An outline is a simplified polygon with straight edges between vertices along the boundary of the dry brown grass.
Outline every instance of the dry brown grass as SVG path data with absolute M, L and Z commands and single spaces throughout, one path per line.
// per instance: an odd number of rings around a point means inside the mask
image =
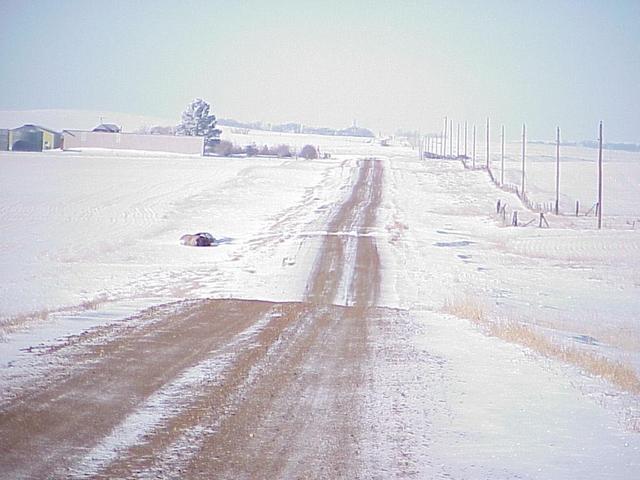
M 558 344 L 528 325 L 511 320 L 490 320 L 486 314 L 486 310 L 480 302 L 470 297 L 466 297 L 458 301 L 446 301 L 443 310 L 448 313 L 461 318 L 467 319 L 478 325 L 485 331 L 491 335 L 512 343 L 520 345 L 546 356 L 578 367 L 590 374 L 605 379 L 625 391 L 636 394 L 640 394 L 640 379 L 632 367 L 621 362 L 612 360 L 600 355 L 573 347 Z
M 466 297 L 457 301 L 445 300 L 444 309 L 445 312 L 458 317 L 470 320 L 477 324 L 485 325 L 487 322 L 486 318 L 485 307 L 479 302 L 471 297 Z

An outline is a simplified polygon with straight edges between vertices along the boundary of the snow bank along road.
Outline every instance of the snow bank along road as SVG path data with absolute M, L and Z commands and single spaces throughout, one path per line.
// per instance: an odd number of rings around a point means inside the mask
M 640 438 L 620 424 L 618 416 L 579 390 L 583 378 L 572 369 L 482 333 L 467 322 L 441 313 L 442 300 L 459 283 L 471 290 L 487 275 L 498 287 L 514 271 L 506 258 L 483 246 L 491 235 L 504 235 L 482 212 L 492 209 L 496 194 L 489 183 L 472 182 L 459 164 L 418 162 L 411 152 L 387 149 L 388 158 L 336 161 L 334 173 L 349 183 L 326 207 L 322 192 L 311 189 L 287 215 L 273 217 L 272 234 L 256 239 L 251 248 L 267 245 L 275 253 L 284 238 L 305 242 L 293 266 L 283 262 L 277 279 L 303 278 L 298 301 L 265 301 L 250 299 L 191 299 L 152 307 L 122 321 L 99 325 L 40 349 L 27 380 L 14 383 L 2 377 L 8 387 L 0 393 L 0 478 L 529 478 L 634 478 L 640 468 Z M 238 181 L 254 192 L 262 184 L 244 169 Z M 316 222 L 306 217 L 303 225 L 292 221 L 311 209 Z M 320 181 L 336 185 L 332 176 Z M 185 255 L 202 251 L 182 249 Z
M 66 347 L 73 350 L 66 367 L 53 381 L 25 389 L 2 405 L 0 424 L 1 446 L 0 471 L 8 477 L 41 478 L 51 476 L 122 478 L 151 476 L 249 478 L 354 477 L 359 468 L 360 434 L 359 418 L 367 343 L 367 318 L 383 314 L 375 308 L 380 280 L 380 264 L 374 238 L 368 234 L 374 223 L 382 192 L 382 162 L 363 159 L 350 194 L 332 216 L 308 281 L 304 302 L 276 303 L 246 300 L 211 300 L 191 301 L 150 309 L 125 326 L 96 328 L 71 340 L 49 354 L 64 357 Z M 341 292 L 347 292 L 347 307 L 333 304 Z

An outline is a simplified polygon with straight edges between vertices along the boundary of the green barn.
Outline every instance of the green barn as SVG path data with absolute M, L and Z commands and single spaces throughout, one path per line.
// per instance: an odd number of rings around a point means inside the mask
M 41 126 L 26 124 L 24 126 L 9 130 L 8 141 L 9 150 L 18 151 L 40 151 L 61 148 L 62 138 L 62 134 L 47 128 Z

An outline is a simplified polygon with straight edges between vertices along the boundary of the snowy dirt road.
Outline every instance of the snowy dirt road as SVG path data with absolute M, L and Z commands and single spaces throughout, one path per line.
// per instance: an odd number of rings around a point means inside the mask
M 573 367 L 486 334 L 470 322 L 442 313 L 442 303 L 460 291 L 486 299 L 509 288 L 513 311 L 535 313 L 533 308 L 517 310 L 518 285 L 534 285 L 539 273 L 556 280 L 569 274 L 564 266 L 534 258 L 539 269 L 521 269 L 525 254 L 539 243 L 584 233 L 558 229 L 550 240 L 530 231 L 499 228 L 485 212 L 493 208 L 495 187 L 472 177 L 456 162 L 421 162 L 405 149 L 383 150 L 366 145 L 362 151 L 331 161 L 267 163 L 263 159 L 179 165 L 194 168 L 190 183 L 214 167 L 195 198 L 149 209 L 158 218 L 168 215 L 168 229 L 157 242 L 114 250 L 113 257 L 90 259 L 89 268 L 109 270 L 131 255 L 150 268 L 142 284 L 157 276 L 176 255 L 175 278 L 161 276 L 152 287 L 183 285 L 185 290 L 169 292 L 179 301 L 154 301 L 153 306 L 118 319 L 105 318 L 87 327 L 82 317 L 68 316 L 75 333 L 51 335 L 51 341 L 32 340 L 62 316 L 42 319 L 23 335 L 9 333 L 0 356 L 0 478 L 186 478 L 259 479 L 284 478 L 631 479 L 640 467 L 640 436 L 619 413 L 626 410 L 637 419 L 637 398 Z M 242 211 L 244 216 L 228 249 L 191 249 L 171 245 L 182 227 L 171 218 L 213 215 L 200 206 L 214 195 L 218 225 Z M 627 277 L 630 292 L 637 271 L 614 260 L 591 265 L 595 273 L 616 272 L 616 286 Z M 609 232 L 637 261 L 636 238 Z M 160 160 L 127 159 L 146 176 Z M 621 308 L 634 312 L 636 303 L 619 295 Z M 599 284 L 604 296 L 612 297 L 614 282 Z M 91 205 L 118 201 L 105 193 L 105 200 L 85 201 Z M 583 288 L 586 281 L 576 274 L 571 283 Z M 177 197 L 169 186 L 158 198 Z M 548 294 L 550 306 L 566 297 Z M 158 255 L 158 264 L 142 261 Z M 582 312 L 574 303 L 566 311 Z M 119 238 L 128 239 L 126 224 Z M 525 253 L 504 256 L 503 250 Z M 41 209 L 36 197 L 33 212 Z
M 123 325 L 95 328 L 44 354 L 56 358 L 57 367 L 47 372 L 47 378 L 20 392 L 1 408 L 0 433 L 3 454 L 0 463 L 2 473 L 15 478 L 76 477 L 112 478 L 151 477 L 253 478 L 358 477 L 361 430 L 359 410 L 362 406 L 370 318 L 395 313 L 375 308 L 380 282 L 380 263 L 372 230 L 381 199 L 383 167 L 380 161 L 362 160 L 349 196 L 336 206 L 309 277 L 304 302 L 279 303 L 245 300 L 208 300 L 190 301 L 153 308 Z M 346 291 L 347 306 L 335 305 L 336 299 Z

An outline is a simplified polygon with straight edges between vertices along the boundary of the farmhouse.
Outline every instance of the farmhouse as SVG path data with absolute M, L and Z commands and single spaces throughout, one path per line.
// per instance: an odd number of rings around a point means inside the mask
M 37 125 L 27 124 L 20 127 L 9 130 L 4 130 L 0 131 L 0 150 L 27 151 L 40 151 L 61 148 L 62 134 L 53 130 Z
M 121 129 L 118 125 L 112 124 L 106 124 L 102 123 L 96 127 L 91 131 L 95 132 L 116 133 L 121 133 Z

